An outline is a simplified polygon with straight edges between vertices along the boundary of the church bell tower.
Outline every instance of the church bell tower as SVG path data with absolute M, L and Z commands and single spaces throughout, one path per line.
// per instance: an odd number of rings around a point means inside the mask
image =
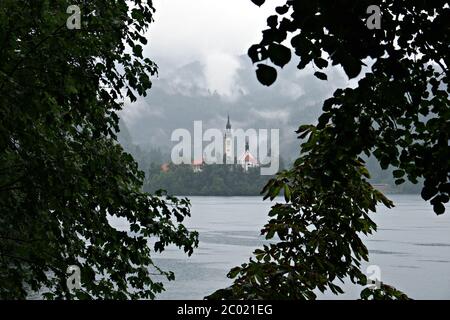
M 228 117 L 224 138 L 224 163 L 227 164 L 232 164 L 234 163 L 233 150 L 233 139 L 232 135 L 230 119 L 229 114 Z

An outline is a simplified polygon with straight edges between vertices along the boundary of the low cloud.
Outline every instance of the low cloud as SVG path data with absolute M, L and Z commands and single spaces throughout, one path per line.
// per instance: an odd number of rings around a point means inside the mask
M 237 72 L 240 67 L 240 63 L 237 57 L 223 53 L 213 53 L 207 55 L 205 59 L 204 73 L 207 87 L 210 92 L 215 92 L 228 98 L 231 98 L 242 91 L 237 82 L 238 79 Z

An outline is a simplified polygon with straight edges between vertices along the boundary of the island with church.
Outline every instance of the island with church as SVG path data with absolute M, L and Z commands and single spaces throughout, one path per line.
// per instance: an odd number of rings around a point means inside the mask
M 249 141 L 245 140 L 245 149 L 243 153 L 237 154 L 235 148 L 235 139 L 232 128 L 229 115 L 223 133 L 223 153 L 217 156 L 223 158 L 222 163 L 211 164 L 207 164 L 204 158 L 198 159 L 194 159 L 191 164 L 180 164 L 176 165 L 170 162 L 166 162 L 161 165 L 152 163 L 148 172 L 144 189 L 145 191 L 154 192 L 161 189 L 166 190 L 170 190 L 171 194 L 187 196 L 259 196 L 261 191 L 266 183 L 273 176 L 267 176 L 261 175 L 260 170 L 261 165 L 256 156 L 250 150 Z

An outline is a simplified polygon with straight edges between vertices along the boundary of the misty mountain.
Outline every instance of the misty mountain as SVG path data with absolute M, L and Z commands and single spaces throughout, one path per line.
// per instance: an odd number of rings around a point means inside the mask
M 142 98 L 135 103 L 126 105 L 121 114 L 122 127 L 127 138 L 121 136 L 122 140 L 130 141 L 144 149 L 159 148 L 168 152 L 175 143 L 170 140 L 173 130 L 181 127 L 193 131 L 193 122 L 199 120 L 203 121 L 203 129 L 214 128 L 225 129 L 226 120 L 229 113 L 233 129 L 280 129 L 280 151 L 283 158 L 291 159 L 297 156 L 299 143 L 294 132 L 301 124 L 314 123 L 319 115 L 323 100 L 330 96 L 337 87 L 345 86 L 347 80 L 337 68 L 331 70 L 330 81 L 321 81 L 313 76 L 314 70 L 299 73 L 295 64 L 291 63 L 279 72 L 279 79 L 272 87 L 264 87 L 256 80 L 255 69 L 247 55 L 238 57 L 228 57 L 215 64 L 218 68 L 212 68 L 206 63 L 194 62 L 166 73 L 161 69 L 159 78 L 153 79 L 153 87 L 146 98 Z

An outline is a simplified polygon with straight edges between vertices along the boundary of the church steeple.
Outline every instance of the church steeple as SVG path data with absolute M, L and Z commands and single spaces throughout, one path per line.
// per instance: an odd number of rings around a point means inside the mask
M 234 163 L 234 159 L 233 152 L 234 154 L 233 147 L 233 135 L 231 127 L 230 118 L 228 114 L 227 124 L 226 125 L 226 129 L 224 133 L 224 163 L 228 164 L 232 164 Z
M 232 129 L 231 128 L 230 118 L 228 114 L 228 120 L 226 125 L 226 129 L 228 130 Z

